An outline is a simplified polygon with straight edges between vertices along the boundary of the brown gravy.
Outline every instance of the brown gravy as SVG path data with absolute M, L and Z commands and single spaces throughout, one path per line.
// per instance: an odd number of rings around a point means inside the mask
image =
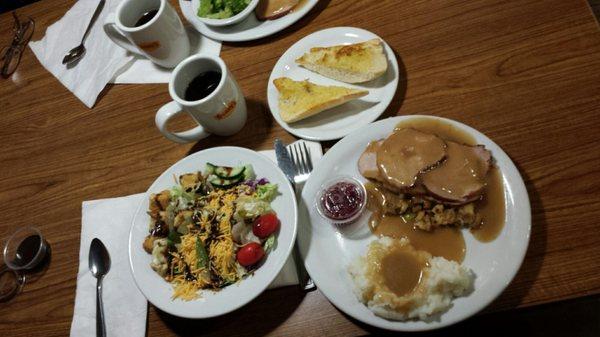
M 388 288 L 398 296 L 402 296 L 411 293 L 418 286 L 423 274 L 423 270 L 426 266 L 425 262 L 415 257 L 415 255 L 408 251 L 396 248 L 386 255 L 385 255 L 381 261 L 381 267 L 383 282 Z
M 451 125 L 440 120 L 428 118 L 417 118 L 404 121 L 399 123 L 395 128 L 405 128 L 410 127 L 426 133 L 435 134 L 441 138 L 459 143 L 473 146 L 477 144 L 475 138 L 469 134 Z
M 461 263 L 464 259 L 466 251 L 465 241 L 462 232 L 456 228 L 444 227 L 438 228 L 430 232 L 415 228 L 411 223 L 406 221 L 400 216 L 388 216 L 381 217 L 376 228 L 370 227 L 375 234 L 398 238 L 406 237 L 417 250 L 423 250 L 428 252 L 434 256 L 438 256 Z
M 482 217 L 482 223 L 480 227 L 476 229 L 471 229 L 471 232 L 476 239 L 481 242 L 489 242 L 494 240 L 499 234 L 503 228 L 505 223 L 505 204 L 503 180 L 499 169 L 493 166 L 487 176 L 487 184 L 485 192 L 481 201 L 478 202 L 476 206 Z
M 406 237 L 416 249 L 425 250 L 435 256 L 441 256 L 447 259 L 462 262 L 465 256 L 466 248 L 462 231 L 455 228 L 442 227 L 430 232 L 414 229 L 411 223 L 398 216 L 382 215 L 381 194 L 377 190 L 376 185 L 367 183 L 368 201 L 367 208 L 373 212 L 368 224 L 372 232 L 379 236 L 383 235 L 397 238 Z M 477 240 L 483 242 L 493 241 L 500 234 L 505 222 L 505 206 L 503 182 L 501 173 L 498 168 L 492 167 L 486 177 L 486 189 L 482 200 L 477 201 L 476 208 L 482 218 L 482 226 L 470 231 Z M 444 139 L 467 145 L 478 145 L 473 136 L 453 126 L 442 121 L 428 118 L 419 118 L 398 123 L 397 128 L 411 127 L 420 131 L 435 134 Z
M 412 223 L 404 220 L 401 216 L 382 215 L 382 202 L 385 202 L 384 198 L 376 185 L 368 182 L 366 186 L 368 197 L 367 207 L 372 213 L 369 222 L 369 226 L 372 232 L 379 236 L 386 236 L 399 239 L 403 237 L 408 239 L 412 245 L 418 250 L 423 250 L 428 252 L 434 256 L 440 256 L 460 263 L 464 260 L 466 249 L 465 241 L 462 233 L 459 229 L 447 227 L 437 228 L 435 231 L 429 232 L 414 228 Z
M 297 11 L 305 4 L 306 0 L 260 0 L 255 10 L 255 14 L 259 20 L 272 20 L 277 19 L 286 15 L 292 12 Z

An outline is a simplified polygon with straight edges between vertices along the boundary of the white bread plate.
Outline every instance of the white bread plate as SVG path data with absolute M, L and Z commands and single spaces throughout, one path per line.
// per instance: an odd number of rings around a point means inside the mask
M 384 51 L 388 61 L 387 71 L 381 76 L 371 81 L 357 84 L 350 84 L 331 79 L 309 70 L 296 63 L 297 59 L 314 47 L 325 47 L 337 45 L 345 45 L 363 42 L 380 37 L 363 29 L 351 27 L 337 27 L 319 31 L 302 38 L 293 45 L 280 57 L 271 73 L 267 87 L 267 95 L 269 108 L 276 121 L 289 132 L 301 138 L 316 141 L 332 140 L 342 138 L 355 130 L 372 122 L 384 112 L 394 97 L 398 85 L 399 75 L 399 67 L 393 51 L 383 40 Z M 311 82 L 321 85 L 332 85 L 370 91 L 368 95 L 306 119 L 293 123 L 285 123 L 280 117 L 278 105 L 279 94 L 272 80 L 281 77 L 288 77 L 297 81 L 307 79 Z

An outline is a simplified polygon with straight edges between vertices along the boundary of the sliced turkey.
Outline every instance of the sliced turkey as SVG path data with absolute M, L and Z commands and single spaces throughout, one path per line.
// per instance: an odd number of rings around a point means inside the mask
M 486 176 L 490 168 L 491 162 L 491 153 L 481 145 L 475 146 L 463 145 L 455 142 L 447 141 L 447 159 L 437 167 L 422 174 L 421 181 L 423 185 L 431 196 L 436 199 L 447 203 L 458 204 L 464 204 L 478 199 L 484 191 L 485 186 Z
M 376 160 L 381 180 L 394 187 L 401 190 L 405 190 L 414 186 L 417 180 L 419 174 L 439 164 L 446 156 L 446 145 L 444 141 L 435 135 L 421 132 L 410 128 L 396 130 L 380 144 L 376 152 Z
M 373 141 L 369 143 L 365 150 L 361 155 L 358 161 L 358 169 L 361 175 L 368 179 L 376 181 L 385 189 L 396 193 L 407 193 L 413 195 L 421 195 L 427 192 L 420 183 L 414 184 L 413 186 L 404 188 L 399 188 L 394 185 L 389 184 L 381 175 L 377 163 L 377 151 L 384 140 L 380 140 L 378 141 Z
M 379 146 L 384 140 L 380 140 L 378 141 L 373 141 L 369 143 L 365 150 L 361 155 L 358 161 L 358 169 L 362 176 L 369 179 L 380 180 L 379 171 L 377 164 L 377 150 Z

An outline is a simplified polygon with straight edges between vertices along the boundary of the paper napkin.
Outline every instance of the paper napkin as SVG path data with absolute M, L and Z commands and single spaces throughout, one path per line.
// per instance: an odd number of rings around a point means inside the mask
M 65 87 L 76 95 L 87 107 L 91 108 L 95 103 L 99 94 L 114 77 L 115 83 L 151 83 L 168 82 L 171 71 L 154 66 L 150 61 L 135 56 L 113 43 L 103 30 L 103 24 L 109 13 L 114 13 L 120 0 L 107 0 L 100 14 L 94 23 L 85 42 L 86 54 L 74 67 L 68 68 L 62 64 L 63 57 L 69 50 L 79 45 L 84 32 L 98 4 L 98 0 L 78 0 L 61 19 L 47 28 L 45 36 L 40 41 L 33 41 L 28 44 L 42 65 L 60 81 Z M 216 55 L 220 53 L 221 43 L 200 36 L 195 30 L 188 30 L 191 36 L 190 41 L 193 45 L 192 53 L 204 52 Z

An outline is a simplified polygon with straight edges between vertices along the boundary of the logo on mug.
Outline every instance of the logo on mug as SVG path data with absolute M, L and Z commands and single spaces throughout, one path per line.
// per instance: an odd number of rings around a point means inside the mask
M 225 107 L 225 108 L 214 116 L 215 119 L 220 120 L 227 119 L 225 118 L 229 117 L 234 110 L 236 106 L 236 101 L 230 101 Z
M 144 51 L 148 53 L 150 53 L 157 50 L 161 46 L 160 41 L 152 41 L 148 42 L 143 42 L 138 44 L 138 47 Z

